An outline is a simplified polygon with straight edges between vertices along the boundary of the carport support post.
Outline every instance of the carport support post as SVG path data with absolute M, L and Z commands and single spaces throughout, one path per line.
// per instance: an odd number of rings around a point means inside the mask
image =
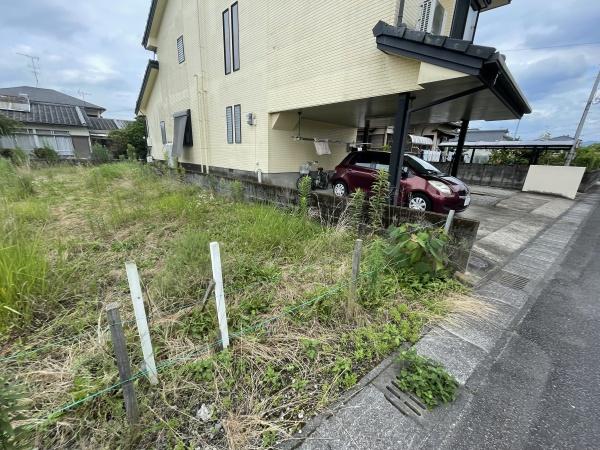
M 452 164 L 451 175 L 457 177 L 459 164 L 462 157 L 464 146 L 469 125 L 469 120 L 462 120 L 462 124 L 461 127 L 458 141 L 456 149 L 454 156 L 454 160 Z
M 397 108 L 394 123 L 394 129 L 393 140 L 390 159 L 390 202 L 394 203 L 396 196 L 400 194 L 399 191 L 401 175 L 403 164 L 405 145 L 410 119 L 410 93 L 398 94 Z

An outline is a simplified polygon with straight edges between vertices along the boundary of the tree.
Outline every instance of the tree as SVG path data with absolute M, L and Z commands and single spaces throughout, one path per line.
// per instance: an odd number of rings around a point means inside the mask
M 137 117 L 134 121 L 130 123 L 125 127 L 118 130 L 114 130 L 109 133 L 109 137 L 112 141 L 111 148 L 115 156 L 128 153 L 128 145 L 134 146 L 136 158 L 145 158 L 147 154 L 146 133 L 146 122 L 144 117 Z
M 21 123 L 10 118 L 4 115 L 0 114 L 0 136 L 4 136 L 14 134 L 15 131 L 21 127 Z

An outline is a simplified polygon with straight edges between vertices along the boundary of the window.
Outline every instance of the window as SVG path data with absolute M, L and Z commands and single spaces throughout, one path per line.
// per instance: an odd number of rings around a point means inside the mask
M 233 113 L 232 108 L 233 107 L 229 106 L 226 109 L 226 115 L 227 137 L 227 143 L 232 145 L 233 141 Z
M 242 142 L 241 131 L 241 105 L 237 104 L 239 105 L 234 105 L 234 114 L 235 136 L 235 142 L 239 144 L 240 143 Z
M 224 60 L 225 70 L 225 74 L 230 74 L 232 70 L 236 71 L 240 69 L 239 38 L 239 22 L 238 3 L 236 2 L 232 4 L 231 8 L 226 10 L 222 13 L 223 29 Z
M 242 143 L 241 113 L 241 105 L 237 104 L 238 105 L 230 106 L 226 107 L 226 116 L 227 138 L 227 142 L 230 144 L 234 143 L 238 144 Z
M 222 20 L 223 18 L 223 33 L 224 55 L 224 62 L 225 74 L 231 74 L 231 34 L 229 16 L 229 8 L 223 12 Z
M 378 170 L 384 170 L 389 172 L 390 160 L 390 154 L 388 153 L 379 152 L 379 153 L 374 154 L 375 169 Z
M 165 123 L 166 122 L 162 121 L 160 123 L 161 134 L 162 140 L 163 145 L 167 144 L 167 139 Z
M 183 39 L 183 35 L 177 38 L 177 53 L 178 61 L 181 65 L 185 60 L 184 44 Z
M 359 167 L 366 168 L 372 168 L 373 164 L 373 158 L 372 154 L 364 152 L 357 152 L 352 161 L 351 164 Z
M 240 69 L 239 41 L 239 31 L 238 8 L 238 4 L 236 1 L 231 7 L 231 38 L 232 44 L 233 66 L 233 70 L 236 71 Z

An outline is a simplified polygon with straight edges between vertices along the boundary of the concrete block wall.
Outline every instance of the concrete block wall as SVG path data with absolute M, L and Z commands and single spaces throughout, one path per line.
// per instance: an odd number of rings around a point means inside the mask
M 263 202 L 279 206 L 286 207 L 297 205 L 298 201 L 298 190 L 283 187 L 259 183 L 249 179 L 242 179 L 213 174 L 207 175 L 188 171 L 185 176 L 187 181 L 215 191 L 224 195 L 230 195 L 232 183 L 237 182 L 242 183 L 245 199 L 250 201 Z M 450 257 L 453 268 L 459 271 L 466 271 L 479 226 L 479 221 L 470 219 L 455 217 L 449 233 L 453 243 L 450 247 Z M 447 216 L 441 214 L 429 212 L 421 212 L 399 207 L 387 207 L 384 213 L 384 226 L 397 225 L 404 223 L 418 223 L 426 225 L 443 226 Z M 347 201 L 343 199 L 338 199 L 333 196 L 312 192 L 310 202 L 312 206 L 318 208 L 320 218 L 331 224 L 335 224 L 347 208 Z M 367 208 L 365 204 L 365 216 Z

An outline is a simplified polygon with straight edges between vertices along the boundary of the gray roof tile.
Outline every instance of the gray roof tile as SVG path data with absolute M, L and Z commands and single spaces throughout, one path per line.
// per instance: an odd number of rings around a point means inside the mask
M 77 106 L 105 111 L 105 108 L 82 100 L 77 98 L 52 89 L 40 88 L 25 86 L 20 86 L 16 87 L 12 87 L 0 88 L 0 95 L 5 95 L 18 96 L 25 93 L 31 102 L 50 103 L 64 105 Z
M 9 110 L 0 110 L 0 114 L 2 114 L 20 122 L 25 123 L 45 124 L 52 125 L 85 126 L 81 121 L 77 112 L 76 106 L 62 105 L 42 103 L 31 103 L 31 107 L 30 112 L 15 111 Z

